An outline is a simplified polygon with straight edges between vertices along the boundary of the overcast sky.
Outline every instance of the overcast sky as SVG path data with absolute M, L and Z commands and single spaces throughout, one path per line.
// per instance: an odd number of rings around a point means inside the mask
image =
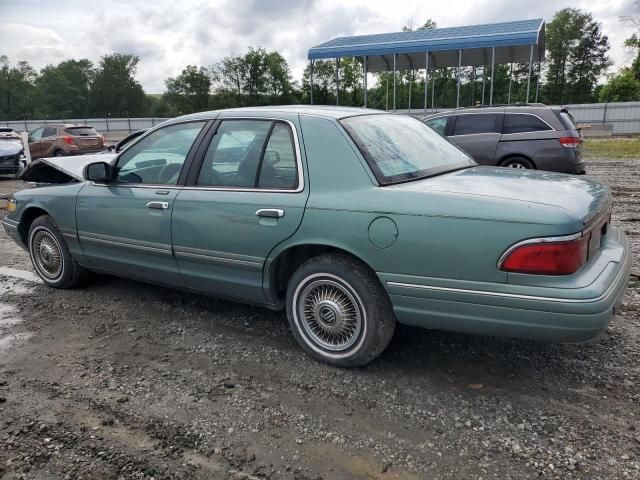
M 473 2 L 461 0 L 436 1 L 412 0 L 158 0 L 149 1 L 135 0 L 123 2 L 100 0 L 0 0 L 0 53 L 8 56 L 12 62 L 26 60 L 37 68 L 69 58 L 87 58 L 96 62 L 102 54 L 114 52 L 133 53 L 141 57 L 137 77 L 148 93 L 164 92 L 164 80 L 179 73 L 185 65 L 192 64 L 208 66 L 233 53 L 242 54 L 252 45 L 281 52 L 288 61 L 295 79 L 299 79 L 306 64 L 307 49 L 333 37 L 397 31 L 410 21 L 419 26 L 428 18 L 435 19 L 440 27 L 444 27 L 544 17 L 548 22 L 557 10 L 566 7 L 575 7 L 590 11 L 603 27 L 610 40 L 613 72 L 630 61 L 622 43 L 633 31 L 618 18 L 634 12 L 633 0 L 610 0 L 602 2 L 591 0 L 575 0 L 571 2 L 559 0 L 480 0 Z

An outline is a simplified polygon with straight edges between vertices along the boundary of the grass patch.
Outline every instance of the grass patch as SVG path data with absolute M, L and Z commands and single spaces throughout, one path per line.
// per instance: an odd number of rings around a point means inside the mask
M 600 159 L 604 158 L 629 159 L 640 159 L 640 139 L 636 138 L 621 138 L 617 139 L 585 139 L 583 146 L 583 154 L 585 158 L 596 158 Z

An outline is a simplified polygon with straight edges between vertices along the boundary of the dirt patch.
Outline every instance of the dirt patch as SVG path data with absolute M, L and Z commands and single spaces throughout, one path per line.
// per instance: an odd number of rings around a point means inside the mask
M 296 347 L 283 314 L 109 277 L 98 277 L 83 290 L 59 291 L 8 274 L 8 269 L 31 270 L 26 252 L 0 236 L 0 370 L 0 479 L 126 478 L 185 479 L 189 478 L 356 479 L 603 478 L 640 478 L 640 283 L 635 276 L 618 317 L 598 340 L 584 345 L 559 345 L 430 331 L 401 327 L 383 356 L 365 369 L 337 370 L 309 359 Z M 589 175 L 610 184 L 615 194 L 614 219 L 631 237 L 635 273 L 640 271 L 640 186 L 640 161 L 589 161 Z

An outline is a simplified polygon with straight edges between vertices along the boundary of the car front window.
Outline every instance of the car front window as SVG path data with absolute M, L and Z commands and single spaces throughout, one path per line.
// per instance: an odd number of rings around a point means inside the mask
M 345 118 L 340 121 L 358 147 L 369 164 L 380 183 L 384 185 L 422 178 L 476 165 L 473 159 L 422 122 L 409 116 L 386 114 L 372 114 Z

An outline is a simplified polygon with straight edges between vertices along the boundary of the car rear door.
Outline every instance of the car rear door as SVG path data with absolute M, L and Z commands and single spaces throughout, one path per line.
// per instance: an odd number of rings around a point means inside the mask
M 78 194 L 76 210 L 78 237 L 83 247 L 84 255 L 90 266 L 118 274 L 164 284 L 175 285 L 181 283 L 172 249 L 172 234 L 171 225 L 174 202 L 181 189 L 190 162 L 209 124 L 203 120 L 170 124 L 156 130 L 122 153 L 115 162 L 113 180 L 106 184 L 87 183 Z
M 456 115 L 452 122 L 450 129 L 451 133 L 448 139 L 463 149 L 481 165 L 495 165 L 495 155 L 501 135 L 502 114 L 496 113 L 465 113 Z
M 304 180 L 301 142 L 297 115 L 286 118 L 238 117 L 228 113 L 223 116 L 203 144 L 199 162 L 193 164 L 187 183 L 176 199 L 173 214 L 173 246 L 180 273 L 189 287 L 218 295 L 259 302 L 265 302 L 262 279 L 265 261 L 272 249 L 295 233 L 302 220 L 309 190 Z
M 54 155 L 56 144 L 58 137 L 58 132 L 57 128 L 51 127 L 45 127 L 41 138 L 39 142 L 40 146 L 40 157 L 49 157 Z

